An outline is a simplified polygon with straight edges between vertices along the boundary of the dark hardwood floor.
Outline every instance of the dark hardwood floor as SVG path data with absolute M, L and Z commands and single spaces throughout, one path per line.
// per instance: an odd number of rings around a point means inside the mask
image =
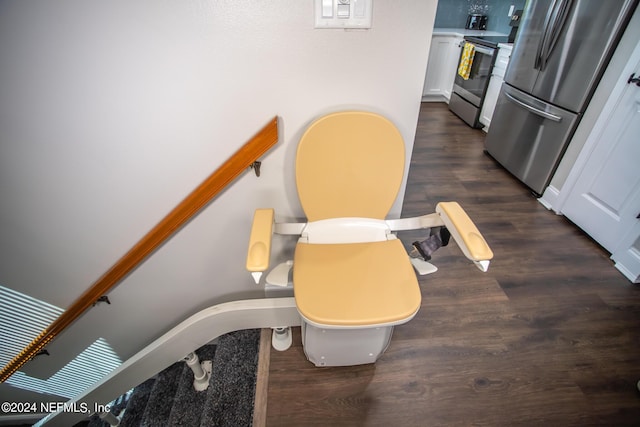
M 496 255 L 487 274 L 481 272 L 463 257 L 455 242 L 435 253 L 433 262 L 439 269 L 436 273 L 419 278 L 423 297 L 421 310 L 410 323 L 396 327 L 391 345 L 375 365 L 338 368 L 316 368 L 304 358 L 298 330 L 294 333 L 294 346 L 286 352 L 271 351 L 267 406 L 267 426 L 491 426 L 544 425 L 549 426 L 640 425 L 640 395 L 635 386 L 640 377 L 640 289 L 616 271 L 607 253 L 563 217 L 544 209 L 527 190 L 483 152 L 484 133 L 470 128 L 448 111 L 445 104 L 422 104 L 402 217 L 432 213 L 438 201 L 457 200 L 474 220 Z M 402 232 L 399 236 L 408 247 L 412 241 L 426 237 L 423 232 Z

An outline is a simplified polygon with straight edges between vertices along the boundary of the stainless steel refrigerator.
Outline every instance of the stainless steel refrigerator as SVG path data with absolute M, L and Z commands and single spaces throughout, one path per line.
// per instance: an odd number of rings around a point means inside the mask
M 638 0 L 527 0 L 518 33 L 485 144 L 486 151 L 495 159 L 536 193 L 541 195 L 548 184 L 576 128 L 628 22 L 638 4 Z

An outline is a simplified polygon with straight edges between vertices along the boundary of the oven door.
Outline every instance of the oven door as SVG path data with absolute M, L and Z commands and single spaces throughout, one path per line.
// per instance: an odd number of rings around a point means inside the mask
M 491 48 L 472 43 L 475 47 L 475 52 L 472 64 L 469 78 L 465 80 L 456 72 L 454 83 L 454 92 L 477 107 L 480 108 L 490 79 L 496 51 L 496 49 Z M 460 66 L 460 59 L 457 65 Z

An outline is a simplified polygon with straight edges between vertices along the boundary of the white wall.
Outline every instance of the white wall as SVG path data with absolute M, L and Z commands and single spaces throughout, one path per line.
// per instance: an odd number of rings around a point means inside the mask
M 366 31 L 314 30 L 312 1 L 269 0 L 117 1 L 52 0 L 43 1 L 0 2 L 0 284 L 65 308 L 183 198 L 274 115 L 281 117 L 281 141 L 263 160 L 262 177 L 246 174 L 109 295 L 113 305 L 99 305 L 50 346 L 49 366 L 64 363 L 64 354 L 75 354 L 102 335 L 124 359 L 186 316 L 210 304 L 261 294 L 243 268 L 251 218 L 255 207 L 275 207 L 278 220 L 302 218 L 293 180 L 293 161 L 297 140 L 308 123 L 325 112 L 356 107 L 383 113 L 396 123 L 405 139 L 409 160 L 414 137 L 437 0 L 374 0 L 373 28 Z M 391 215 L 399 217 L 404 187 Z M 30 364 L 33 371 L 41 370 L 38 359 Z

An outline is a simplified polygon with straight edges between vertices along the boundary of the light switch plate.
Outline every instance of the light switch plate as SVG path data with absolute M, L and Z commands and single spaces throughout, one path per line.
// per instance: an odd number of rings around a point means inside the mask
M 335 28 L 350 29 L 366 29 L 371 28 L 372 22 L 372 6 L 373 0 L 314 0 L 315 28 L 324 29 Z

